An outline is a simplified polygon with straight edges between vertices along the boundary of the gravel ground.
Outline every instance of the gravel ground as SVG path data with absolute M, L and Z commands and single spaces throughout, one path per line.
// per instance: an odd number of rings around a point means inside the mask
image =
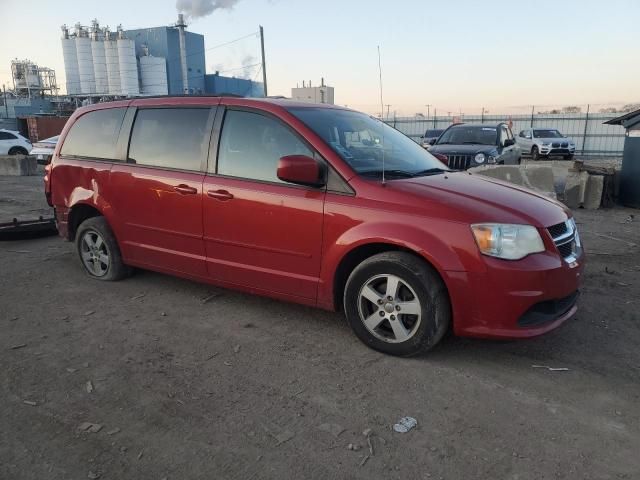
M 496 342 L 449 337 L 429 355 L 411 359 L 392 358 L 365 348 L 349 330 L 341 315 L 220 289 L 142 270 L 126 281 L 106 284 L 86 278 L 70 244 L 56 237 L 0 243 L 0 479 L 281 479 L 286 478 L 327 479 L 640 479 L 640 265 L 640 215 L 629 209 L 575 212 L 590 256 L 578 315 L 557 330 L 535 340 Z M 417 419 L 418 427 L 402 435 L 390 427 L 406 414 Z M 533 365 L 569 369 L 555 371 Z

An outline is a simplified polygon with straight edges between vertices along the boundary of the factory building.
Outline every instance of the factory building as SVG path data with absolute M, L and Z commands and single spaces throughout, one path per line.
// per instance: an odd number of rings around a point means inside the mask
M 263 96 L 263 84 L 249 80 L 206 73 L 204 36 L 187 30 L 182 13 L 175 25 L 131 30 L 123 30 L 120 25 L 115 33 L 106 28 L 101 28 L 95 19 L 88 30 L 77 23 L 72 33 L 66 26 L 62 27 L 62 44 L 67 84 L 67 93 L 71 95 L 94 96 L 130 96 L 192 94 L 234 94 L 244 96 Z
M 292 89 L 291 95 L 293 100 L 308 103 L 313 103 L 334 104 L 334 88 L 326 85 L 325 85 L 323 77 L 320 86 L 313 87 L 310 80 L 307 84 L 304 80 L 301 87 L 298 86 Z

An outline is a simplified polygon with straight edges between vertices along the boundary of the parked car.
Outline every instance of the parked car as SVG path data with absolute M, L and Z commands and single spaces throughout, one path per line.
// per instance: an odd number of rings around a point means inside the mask
M 532 159 L 537 161 L 542 157 L 549 157 L 557 155 L 563 156 L 564 159 L 571 160 L 575 153 L 575 142 L 561 134 L 558 130 L 553 129 L 530 128 L 521 131 L 516 140 L 518 145 L 522 151 L 531 155 Z
M 30 154 L 37 157 L 35 158 L 39 164 L 45 165 L 49 163 L 54 152 L 59 136 L 55 136 L 37 142 L 34 144 Z
M 479 124 L 462 124 L 453 124 L 446 129 L 429 150 L 429 152 L 438 158 L 452 169 L 457 170 L 466 170 L 473 167 L 489 164 L 505 164 L 510 165 L 521 164 L 521 153 L 515 142 L 512 132 L 507 124 L 501 123 L 497 125 Z
M 20 132 L 4 129 L 0 129 L 0 155 L 28 155 L 32 147 L 31 142 L 19 133 Z
M 450 328 L 458 335 L 501 338 L 531 337 L 552 330 L 574 314 L 585 258 L 572 212 L 558 202 L 525 189 L 480 176 L 450 170 L 410 138 L 368 115 L 336 106 L 298 103 L 287 100 L 211 97 L 164 97 L 102 103 L 77 109 L 64 128 L 44 180 L 46 197 L 54 209 L 60 236 L 73 242 L 86 273 L 96 280 L 121 280 L 137 267 L 330 310 L 342 310 L 355 333 L 367 346 L 394 355 L 413 355 L 433 348 Z
M 421 144 L 424 148 L 429 149 L 435 142 L 438 138 L 444 131 L 444 129 L 432 129 L 430 130 L 426 130 L 425 134 L 421 138 Z

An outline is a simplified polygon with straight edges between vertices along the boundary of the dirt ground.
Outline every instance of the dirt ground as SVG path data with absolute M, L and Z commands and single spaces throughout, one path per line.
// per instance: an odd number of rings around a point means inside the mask
M 548 335 L 527 341 L 497 342 L 449 337 L 429 355 L 411 359 L 392 358 L 367 349 L 351 332 L 340 315 L 220 289 L 142 270 L 126 281 L 105 284 L 86 278 L 70 244 L 56 237 L 0 243 L 0 479 L 372 479 L 640 479 L 640 211 L 627 209 L 574 212 L 589 256 L 578 316 Z M 392 431 L 392 425 L 405 415 L 416 417 L 419 426 L 404 435 Z M 0 184 L 0 206 L 8 190 Z M 553 371 L 533 365 L 569 369 Z

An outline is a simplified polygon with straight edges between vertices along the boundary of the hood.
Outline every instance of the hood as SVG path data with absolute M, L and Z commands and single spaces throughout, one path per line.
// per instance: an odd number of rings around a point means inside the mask
M 561 203 L 528 189 L 494 179 L 464 172 L 453 172 L 445 174 L 405 179 L 389 182 L 390 187 L 429 202 L 431 206 L 439 204 L 444 205 L 448 208 L 455 208 L 458 212 L 457 218 L 470 223 L 481 223 L 485 222 L 527 224 L 539 227 L 546 227 L 566 221 L 570 216 L 570 211 Z
M 450 144 L 441 145 L 435 144 L 430 149 L 430 153 L 441 153 L 447 155 L 451 154 L 474 155 L 478 153 L 483 153 L 488 154 L 497 149 L 497 145 L 470 144 L 458 145 Z

